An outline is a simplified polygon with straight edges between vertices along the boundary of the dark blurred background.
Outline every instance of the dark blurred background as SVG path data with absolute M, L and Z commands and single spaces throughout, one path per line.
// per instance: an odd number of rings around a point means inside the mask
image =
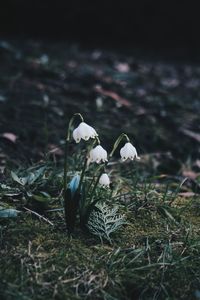
M 199 34 L 200 24 L 198 1 L 126 0 L 120 1 L 114 0 L 100 1 L 70 0 L 0 0 L 0 165 L 13 158 L 13 164 L 19 158 L 19 165 L 26 160 L 30 165 L 30 160 L 37 161 L 44 157 L 47 152 L 60 146 L 65 133 L 66 120 L 76 112 L 80 112 L 86 117 L 89 124 L 93 124 L 101 133 L 108 148 L 112 145 L 113 141 L 121 132 L 121 127 L 134 142 L 139 154 L 145 154 L 151 165 L 151 172 L 182 173 L 186 170 L 195 177 L 191 171 L 200 173 L 200 57 L 200 38 Z M 62 150 L 58 156 L 63 157 Z
M 0 5 L 0 34 L 4 36 L 12 36 L 30 37 L 71 40 L 86 43 L 123 47 L 129 46 L 153 49 L 162 49 L 166 51 L 176 51 L 177 54 L 194 56 L 198 55 L 200 47 L 200 40 L 199 36 L 200 22 L 198 5 L 198 1 L 185 1 L 131 0 L 116 1 L 110 0 L 105 1 L 65 0 L 1 0 Z

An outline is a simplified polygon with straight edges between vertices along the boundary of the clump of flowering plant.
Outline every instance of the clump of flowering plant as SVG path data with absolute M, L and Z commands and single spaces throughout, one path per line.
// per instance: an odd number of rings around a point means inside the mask
M 64 205 L 66 225 L 69 233 L 73 232 L 77 215 L 79 215 L 81 227 L 85 227 L 87 224 L 91 213 L 99 200 L 95 196 L 96 189 L 99 187 L 108 189 L 110 186 L 110 178 L 106 171 L 109 160 L 117 149 L 122 140 L 126 141 L 125 145 L 121 148 L 120 153 L 122 161 L 124 161 L 128 159 L 133 160 L 134 158 L 139 159 L 136 149 L 131 143 L 128 136 L 123 133 L 119 136 L 115 142 L 112 150 L 110 154 L 102 147 L 99 137 L 95 129 L 91 126 L 84 122 L 84 120 L 81 114 L 77 112 L 70 120 L 68 127 L 65 148 L 64 173 Z M 73 177 L 68 185 L 68 165 L 69 143 L 74 140 L 77 144 L 82 140 L 85 142 L 86 154 L 81 172 Z M 91 164 L 95 164 L 95 171 L 90 181 L 86 180 L 86 172 Z M 74 123 L 76 118 L 80 119 L 79 125 L 74 130 Z

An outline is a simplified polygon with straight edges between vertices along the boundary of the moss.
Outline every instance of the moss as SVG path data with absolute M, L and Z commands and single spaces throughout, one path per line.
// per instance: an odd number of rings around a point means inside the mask
M 53 227 L 27 214 L 22 220 L 10 221 L 3 227 L 1 245 L 0 269 L 2 281 L 0 285 L 0 291 L 1 299 L 121 299 L 132 299 L 144 292 L 144 300 L 154 296 L 157 290 L 160 294 L 160 299 L 164 298 L 167 290 L 170 299 L 192 299 L 197 285 L 200 268 L 198 258 L 200 250 L 196 245 L 198 241 L 197 236 L 199 232 L 199 217 L 194 216 L 189 209 L 182 213 L 182 225 L 178 226 L 162 216 L 156 210 L 150 211 L 143 209 L 136 213 L 127 210 L 128 224 L 121 229 L 113 238 L 113 245 L 99 243 L 97 239 L 90 235 L 77 230 L 73 237 L 69 238 L 63 228 Z M 170 240 L 171 251 L 162 259 L 175 263 L 163 268 L 159 264 L 159 255 L 164 255 L 163 249 L 167 249 Z M 150 249 L 133 263 L 137 253 L 133 254 L 133 249 L 146 249 L 148 240 Z M 189 224 L 192 224 L 192 230 L 186 246 L 185 241 L 185 234 Z M 180 211 L 185 203 L 177 200 L 174 204 Z M 161 286 L 161 276 L 164 272 L 164 281 Z

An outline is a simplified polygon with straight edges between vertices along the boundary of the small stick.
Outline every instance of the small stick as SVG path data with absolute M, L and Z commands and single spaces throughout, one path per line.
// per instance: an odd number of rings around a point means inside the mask
M 29 209 L 25 207 L 24 208 L 24 209 L 32 213 L 38 217 L 42 219 L 51 225 L 54 226 L 54 224 L 49 220 L 36 212 Z

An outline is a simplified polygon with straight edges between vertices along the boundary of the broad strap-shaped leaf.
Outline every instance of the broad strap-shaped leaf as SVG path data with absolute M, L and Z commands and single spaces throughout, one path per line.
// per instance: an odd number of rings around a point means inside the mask
M 65 217 L 67 228 L 69 233 L 71 233 L 74 231 L 76 218 L 78 207 L 79 202 L 81 197 L 81 194 L 76 191 L 73 197 L 72 195 L 71 190 L 69 187 L 66 191 L 66 193 L 64 196 L 64 205 Z

